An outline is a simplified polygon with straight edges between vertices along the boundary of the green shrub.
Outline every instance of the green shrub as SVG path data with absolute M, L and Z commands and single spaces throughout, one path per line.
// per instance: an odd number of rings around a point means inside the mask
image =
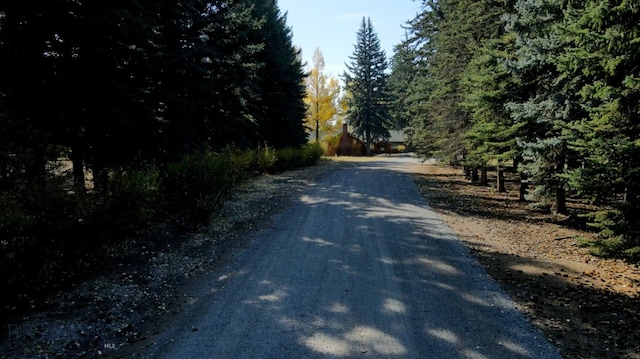
M 180 161 L 167 166 L 163 177 L 162 190 L 167 202 L 171 217 L 183 218 L 189 221 L 200 222 L 207 220 L 234 182 L 234 177 L 243 177 L 238 172 L 234 173 L 232 156 L 206 152 L 187 156 Z M 238 158 L 235 164 L 243 168 L 245 159 Z
M 583 216 L 589 219 L 588 225 L 597 230 L 600 239 L 589 243 L 592 254 L 603 257 L 615 257 L 622 258 L 638 263 L 640 260 L 640 225 L 637 218 L 640 208 L 626 204 L 622 204 L 617 208 L 601 209 Z
M 276 151 L 276 160 L 273 167 L 272 166 L 272 171 L 276 172 L 280 172 L 299 167 L 302 157 L 301 150 L 290 148 L 284 148 Z
M 269 172 L 273 168 L 277 161 L 277 152 L 267 147 L 259 150 L 255 154 L 255 163 L 254 163 L 256 171 L 261 174 Z
M 316 143 L 311 143 L 304 146 L 303 149 L 305 153 L 305 161 L 304 166 L 310 166 L 315 165 L 320 158 L 324 155 L 324 150 L 320 144 Z
M 244 181 L 254 175 L 255 165 L 257 161 L 257 156 L 254 152 L 248 151 L 237 151 L 239 152 L 225 154 L 229 156 L 230 164 L 230 168 L 232 176 L 234 182 L 239 182 Z
M 324 151 L 320 145 L 316 143 L 310 143 L 299 149 L 289 148 L 281 149 L 276 151 L 276 155 L 277 159 L 273 167 L 274 171 L 279 172 L 314 165 L 317 161 L 323 155 Z
M 4 187 L 0 193 L 0 204 L 3 208 L 0 214 L 0 285 L 5 289 L 0 301 L 0 308 L 10 305 L 22 305 L 22 299 L 34 293 L 43 293 L 57 287 L 74 276 L 87 250 L 86 246 L 93 243 L 92 241 L 80 241 L 81 231 L 79 231 L 78 213 L 82 202 L 65 189 L 64 178 L 51 176 L 41 182 L 16 184 L 15 187 Z
M 0 192 L 0 208 L 3 208 L 0 212 L 0 238 L 4 241 L 28 228 L 32 227 L 36 222 L 37 216 L 25 208 L 24 198 L 19 191 L 13 190 L 8 190 Z
M 99 218 L 94 218 L 93 221 L 103 222 L 99 227 L 104 228 L 107 233 L 118 237 L 140 233 L 149 227 L 159 216 L 163 202 L 160 193 L 160 173 L 154 166 L 147 166 L 140 169 L 129 171 L 119 171 L 111 174 L 107 193 L 99 193 L 92 200 L 93 205 L 88 203 L 82 207 L 86 210 L 96 204 L 100 204 L 100 208 L 94 210 L 100 211 Z

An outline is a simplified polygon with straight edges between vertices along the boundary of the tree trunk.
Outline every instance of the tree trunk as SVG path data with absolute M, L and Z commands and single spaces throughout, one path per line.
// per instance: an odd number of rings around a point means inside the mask
M 503 193 L 507 191 L 506 190 L 504 178 L 504 170 L 501 169 L 499 165 L 497 168 L 497 188 L 499 193 Z
M 567 212 L 566 201 L 566 192 L 564 188 L 563 183 L 557 183 L 555 191 L 555 198 L 553 212 L 557 214 L 564 214 Z M 556 165 L 556 174 L 561 174 L 564 170 L 566 161 L 564 157 L 561 157 Z
M 555 201 L 553 211 L 556 214 L 563 214 L 567 213 L 566 200 L 566 193 L 565 189 L 561 186 L 559 186 L 556 190 Z
M 481 168 L 480 183 L 481 185 L 486 186 L 488 183 L 487 171 L 487 167 L 486 166 L 482 166 Z
M 476 167 L 474 167 L 471 172 L 471 179 L 472 183 L 477 183 L 479 181 L 479 177 L 478 168 Z
M 520 181 L 519 196 L 519 200 L 522 201 L 526 201 L 526 196 L 528 192 L 528 178 L 525 174 L 521 172 L 520 175 Z

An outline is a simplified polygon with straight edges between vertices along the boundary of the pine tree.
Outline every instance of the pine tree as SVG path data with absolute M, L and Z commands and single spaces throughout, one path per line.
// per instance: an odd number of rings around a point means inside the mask
M 80 174 L 83 160 L 93 170 L 95 187 L 101 191 L 107 188 L 108 175 L 110 171 L 133 166 L 149 151 L 154 152 L 157 144 L 144 141 L 153 137 L 147 135 L 158 127 L 150 97 L 153 81 L 149 66 L 149 58 L 153 55 L 150 43 L 153 39 L 153 28 L 148 22 L 150 14 L 146 6 L 135 0 L 118 3 L 84 3 L 79 6 L 77 19 L 74 23 L 73 32 L 66 40 L 75 46 L 75 53 L 67 54 L 75 68 L 67 73 L 69 82 L 77 87 L 66 92 L 68 98 L 64 103 L 74 103 L 71 96 L 77 93 L 77 103 L 68 119 L 74 118 L 70 128 L 70 145 L 74 158 L 75 173 Z
M 265 17 L 255 13 L 251 0 L 223 0 L 216 2 L 216 6 L 208 6 L 207 24 L 204 30 L 206 45 L 206 56 L 203 61 L 208 70 L 206 81 L 209 89 L 207 109 L 205 113 L 207 137 L 207 146 L 216 151 L 226 146 L 245 147 L 254 147 L 260 140 L 258 134 L 258 114 L 261 103 L 258 77 L 264 66 L 260 58 L 265 46 L 264 38 L 260 35 L 265 25 Z
M 405 53 L 411 57 L 409 61 L 413 62 L 412 77 L 403 102 L 409 117 L 406 122 L 408 126 L 406 130 L 409 137 L 409 144 L 421 157 L 431 157 L 437 150 L 430 130 L 433 118 L 432 114 L 426 105 L 435 86 L 435 82 L 431 70 L 431 65 L 436 51 L 432 38 L 437 30 L 436 24 L 437 20 L 437 11 L 431 11 L 436 4 L 426 2 L 422 12 L 409 22 L 409 37 L 401 46 L 406 48 Z M 392 68 L 392 72 L 399 71 Z M 402 98 L 402 94 L 395 98 Z
M 12 177 L 12 181 L 23 181 L 42 188 L 46 177 L 46 165 L 48 161 L 57 157 L 57 151 L 51 149 L 52 131 L 55 121 L 55 115 L 51 117 L 49 112 L 55 104 L 56 94 L 53 83 L 55 71 L 55 61 L 54 54 L 50 52 L 50 43 L 55 41 L 55 36 L 51 26 L 58 14 L 55 4 L 46 2 L 26 3 L 15 1 L 7 1 L 0 4 L 0 87 L 0 100 L 5 110 L 3 114 L 3 124 L 0 130 L 0 140 L 2 148 L 2 162 L 7 163 L 10 169 L 4 169 L 5 175 Z
M 417 56 L 415 49 L 411 45 L 410 39 L 406 40 L 395 46 L 393 55 L 391 61 L 391 72 L 388 82 L 392 101 L 393 101 L 390 112 L 394 125 L 394 129 L 403 130 L 409 126 L 410 119 L 417 115 L 412 111 L 411 102 L 415 95 L 414 86 L 416 75 L 419 71 L 418 65 L 415 60 Z
M 474 172 L 480 167 L 483 171 L 482 183 L 486 183 L 486 168 L 489 163 L 497 165 L 497 173 L 501 172 L 505 165 L 515 162 L 522 155 L 516 139 L 524 135 L 522 124 L 512 120 L 504 105 L 517 100 L 524 95 L 518 79 L 508 71 L 504 63 L 513 60 L 515 35 L 505 32 L 502 17 L 510 10 L 507 4 L 489 0 L 481 2 L 484 6 L 483 15 L 478 22 L 478 28 L 475 32 L 484 36 L 479 38 L 480 46 L 472 51 L 472 56 L 461 78 L 462 100 L 461 105 L 469 115 L 470 125 L 465 134 L 465 155 L 464 164 Z M 504 190 L 504 184 L 498 175 L 499 182 L 497 186 L 499 190 Z M 521 199 L 524 200 L 524 186 L 521 190 Z M 483 33 L 478 29 L 485 29 Z
M 436 155 L 451 160 L 461 153 L 464 147 L 463 136 L 469 125 L 469 118 L 467 114 L 460 106 L 462 100 L 461 77 L 471 57 L 471 49 L 479 45 L 472 28 L 468 24 L 477 20 L 480 6 L 478 2 L 449 0 L 447 1 L 430 1 L 427 10 L 433 27 L 425 29 L 429 31 L 421 36 L 427 36 L 434 50 L 429 61 L 429 72 L 432 82 L 428 100 L 424 105 L 424 110 L 429 112 L 429 120 L 426 128 L 420 129 L 426 133 L 428 143 L 433 143 Z
M 155 5 L 157 13 L 158 54 L 156 59 L 157 73 L 157 89 L 155 93 L 158 103 L 159 114 L 165 123 L 163 130 L 163 145 L 168 159 L 175 159 L 180 157 L 184 154 L 202 149 L 205 124 L 202 112 L 199 108 L 198 103 L 201 98 L 198 93 L 206 84 L 202 83 L 208 78 L 205 64 L 200 61 L 205 45 L 202 30 L 205 25 L 203 10 L 196 0 L 161 0 Z M 213 6 L 216 11 L 224 11 L 224 7 L 215 6 L 221 4 L 218 2 Z
M 422 156 L 435 156 L 452 161 L 457 160 L 465 151 L 464 135 L 470 125 L 469 113 L 461 106 L 464 91 L 461 81 L 475 50 L 481 46 L 483 40 L 490 37 L 494 24 L 493 13 L 487 10 L 492 1 L 450 0 L 425 1 L 423 11 L 411 22 L 412 40 L 416 45 L 415 61 L 420 65 L 421 71 L 416 73 L 415 86 L 423 96 L 412 100 L 415 114 L 411 127 L 411 141 Z
M 603 237 L 611 239 L 603 243 L 604 254 L 627 250 L 626 255 L 638 257 L 640 242 L 640 159 L 640 57 L 637 44 L 640 39 L 640 10 L 633 2 L 592 0 L 582 2 L 570 2 L 567 10 L 562 35 L 570 39 L 565 54 L 556 60 L 561 78 L 571 79 L 571 90 L 579 95 L 586 114 L 572 121 L 567 131 L 571 137 L 570 147 L 580 154 L 580 164 L 567 173 L 569 184 L 581 195 L 601 208 L 589 216 L 594 227 L 600 230 Z
M 580 107 L 575 98 L 562 81 L 554 63 L 555 59 L 562 55 L 565 44 L 557 29 L 562 22 L 563 10 L 561 4 L 554 0 L 519 0 L 515 6 L 516 13 L 509 15 L 507 29 L 514 32 L 516 39 L 514 53 L 515 59 L 508 64 L 509 71 L 521 81 L 527 92 L 522 100 L 511 102 L 507 105 L 513 121 L 526 128 L 526 137 L 519 138 L 519 144 L 522 148 L 523 161 L 521 168 L 537 186 L 529 197 L 544 205 L 549 205 L 554 213 L 566 213 L 566 194 L 567 186 L 564 177 L 565 168 L 573 161 L 573 155 L 567 145 L 570 140 L 562 130 L 572 119 L 580 116 Z
M 347 66 L 348 71 L 343 74 L 347 94 L 348 120 L 357 136 L 364 136 L 367 154 L 371 155 L 371 145 L 374 140 L 387 139 L 391 136 L 388 129 L 392 126 L 391 118 L 389 112 L 390 101 L 387 82 L 388 76 L 385 72 L 387 68 L 387 61 L 385 52 L 381 48 L 380 41 L 374 30 L 371 19 L 364 18 L 357 33 L 357 39 L 351 61 Z
M 304 71 L 299 49 L 293 46 L 291 29 L 286 25 L 286 14 L 282 14 L 278 8 L 276 0 L 253 0 L 257 16 L 265 21 L 264 27 L 258 37 L 264 44 L 264 48 L 259 54 L 259 59 L 263 66 L 258 73 L 258 85 L 260 97 L 257 119 L 259 136 L 262 141 L 275 148 L 299 147 L 308 142 L 308 136 L 304 122 L 306 111 L 304 100 L 306 94 L 304 82 L 306 75 Z

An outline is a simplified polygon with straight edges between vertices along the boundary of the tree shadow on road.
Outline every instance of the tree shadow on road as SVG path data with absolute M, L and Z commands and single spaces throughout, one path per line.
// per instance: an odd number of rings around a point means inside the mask
M 365 166 L 341 169 L 354 172 L 347 176 L 337 173 L 320 186 L 305 193 L 290 211 L 280 214 L 274 221 L 276 227 L 263 233 L 254 254 L 245 259 L 246 263 L 277 256 L 272 251 L 291 251 L 288 263 L 267 263 L 264 272 L 241 271 L 242 265 L 230 271 L 247 293 L 242 303 L 221 303 L 234 307 L 222 323 L 200 323 L 199 332 L 209 333 L 213 326 L 220 326 L 246 316 L 254 318 L 261 327 L 253 330 L 277 333 L 261 342 L 244 343 L 257 352 L 286 357 L 286 353 L 308 357 L 372 357 L 425 358 L 429 357 L 468 358 L 529 358 L 554 357 L 553 351 L 531 339 L 539 335 L 523 318 L 513 304 L 487 276 L 468 251 L 428 208 L 416 191 L 409 177 L 369 163 Z M 240 341 L 249 335 L 241 328 L 226 328 Z M 320 227 L 307 219 L 308 212 L 327 219 Z M 283 217 L 301 215 L 296 229 Z M 233 355 L 241 352 L 227 351 L 219 354 Z M 290 266 L 289 270 L 280 270 L 278 266 Z

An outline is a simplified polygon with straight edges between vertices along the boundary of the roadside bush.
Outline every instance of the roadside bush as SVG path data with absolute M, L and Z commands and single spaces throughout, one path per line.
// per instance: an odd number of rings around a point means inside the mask
M 29 272 L 28 263 L 25 262 L 35 250 L 33 236 L 28 236 L 32 229 L 37 227 L 37 216 L 28 208 L 30 204 L 20 191 L 16 190 L 5 189 L 0 194 L 0 205 L 2 209 L 0 212 L 0 272 L 2 277 L 0 282 L 3 288 L 2 293 L 3 298 L 0 301 L 1 306 L 7 304 L 9 298 L 4 297 L 11 293 L 15 293 L 18 285 L 23 284 L 28 276 L 26 272 L 20 269 L 24 268 Z
M 244 181 L 251 177 L 255 175 L 256 169 L 256 165 L 258 156 L 259 155 L 251 151 L 236 151 L 225 155 L 229 157 L 229 164 L 233 182 L 239 182 Z
M 187 156 L 180 161 L 167 166 L 162 181 L 162 192 L 167 202 L 168 216 L 175 218 L 179 218 L 198 223 L 207 220 L 234 182 L 234 178 L 243 177 L 242 173 L 233 169 L 234 160 L 237 166 L 245 168 L 248 159 L 242 157 L 216 154 L 211 152 L 206 152 Z
M 109 179 L 108 191 L 104 193 L 96 193 L 91 204 L 87 203 L 82 207 L 86 210 L 89 205 L 95 208 L 87 212 L 94 212 L 93 219 L 98 228 L 109 236 L 115 235 L 120 238 L 141 233 L 159 218 L 163 202 L 160 192 L 161 177 L 158 170 L 153 166 L 145 166 L 140 169 L 129 171 L 120 171 L 112 173 Z
M 20 191 L 16 190 L 6 190 L 1 192 L 0 193 L 0 208 L 3 208 L 0 212 L 0 237 L 3 243 L 12 237 L 23 231 L 24 229 L 32 227 L 36 221 L 36 216 L 27 209 L 28 203 Z
M 303 150 L 305 153 L 305 161 L 303 166 L 310 166 L 315 165 L 318 160 L 324 155 L 324 150 L 320 144 L 316 143 L 311 143 L 304 146 Z
M 273 168 L 277 161 L 277 154 L 275 150 L 267 148 L 259 149 L 255 154 L 254 161 L 255 169 L 259 174 L 263 174 L 269 172 Z
M 27 305 L 25 299 L 35 293 L 45 293 L 69 281 L 86 261 L 87 247 L 93 244 L 83 233 L 78 217 L 82 203 L 73 193 L 66 192 L 64 178 L 51 176 L 38 183 L 20 183 L 14 187 L 4 188 L 0 193 L 0 205 L 3 209 L 0 213 L 0 284 L 3 289 L 0 301 L 1 308 L 6 309 L 7 305 Z
M 619 257 L 635 263 L 640 263 L 640 227 L 636 218 L 640 208 L 622 205 L 620 209 L 601 209 L 583 216 L 590 220 L 589 226 L 597 230 L 600 239 L 587 243 L 591 248 L 591 253 L 597 256 L 606 257 Z
M 276 160 L 270 172 L 280 172 L 299 167 L 301 165 L 303 157 L 302 150 L 299 149 L 287 148 L 276 150 Z
M 288 148 L 277 150 L 276 155 L 277 159 L 273 167 L 274 172 L 279 172 L 302 167 L 314 165 L 321 157 L 323 155 L 324 151 L 320 145 L 316 143 L 310 143 L 300 149 Z

